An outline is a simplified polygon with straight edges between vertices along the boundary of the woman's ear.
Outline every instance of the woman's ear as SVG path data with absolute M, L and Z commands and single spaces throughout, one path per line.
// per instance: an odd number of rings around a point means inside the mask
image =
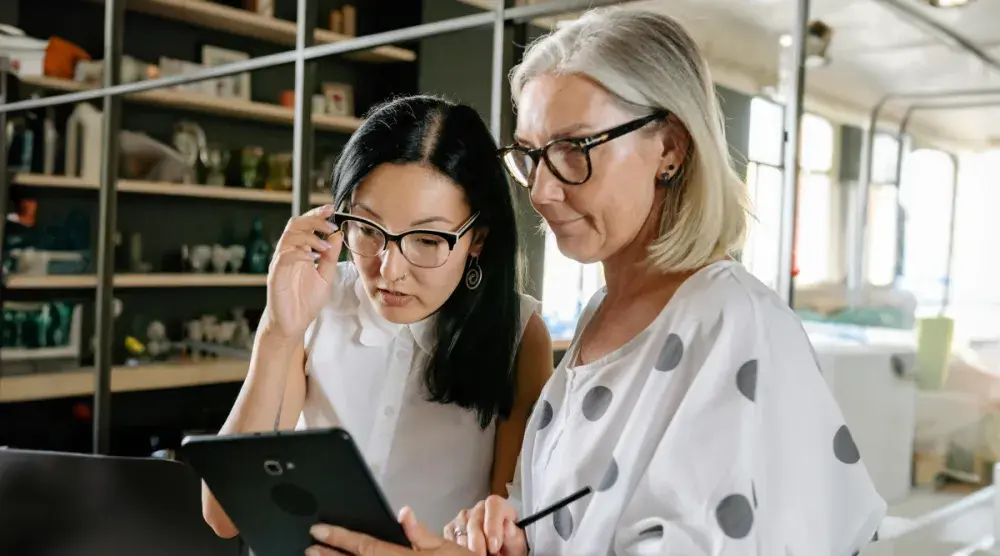
M 691 137 L 685 126 L 675 115 L 670 114 L 663 126 L 661 133 L 663 144 L 663 149 L 661 157 L 661 163 L 658 174 L 670 177 L 677 173 L 687 160 L 691 144 Z
M 477 227 L 473 231 L 472 241 L 469 252 L 471 256 L 480 256 L 488 233 L 488 228 L 484 227 Z

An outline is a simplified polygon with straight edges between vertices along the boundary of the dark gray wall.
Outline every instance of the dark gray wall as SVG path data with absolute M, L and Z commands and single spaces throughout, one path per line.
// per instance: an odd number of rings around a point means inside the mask
M 18 1 L 14 0 L 4 0 L 0 2 L 0 23 L 17 26 L 19 8 Z
M 468 104 L 475 108 L 488 125 L 490 116 L 493 42 L 493 27 L 487 26 L 422 40 L 420 45 L 419 86 L 421 92 L 439 94 L 456 101 Z M 541 298 L 544 247 L 544 237 L 539 231 L 540 218 L 531 206 L 526 190 L 519 189 L 514 192 L 525 269 L 525 293 Z M 432 22 L 482 12 L 478 8 L 453 0 L 425 0 L 423 4 L 423 23 Z M 504 107 L 501 129 L 501 143 L 510 142 L 514 125 L 514 116 L 511 104 L 507 78 L 502 81 L 502 96 Z M 510 68 L 516 58 L 515 43 L 519 41 L 515 29 L 508 27 L 505 35 L 504 68 Z M 542 30 L 533 29 L 536 37 Z

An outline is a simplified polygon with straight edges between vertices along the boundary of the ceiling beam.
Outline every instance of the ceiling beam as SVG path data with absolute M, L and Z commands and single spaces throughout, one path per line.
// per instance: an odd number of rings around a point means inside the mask
M 901 15 L 926 31 L 939 40 L 966 52 L 977 58 L 986 66 L 1000 73 L 1000 60 L 982 47 L 971 41 L 961 34 L 931 17 L 911 3 L 898 0 L 873 0 L 876 2 Z

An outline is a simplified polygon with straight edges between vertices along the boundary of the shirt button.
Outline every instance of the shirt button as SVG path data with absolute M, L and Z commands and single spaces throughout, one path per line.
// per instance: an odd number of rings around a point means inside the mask
M 380 470 L 379 466 L 377 465 L 372 465 L 371 468 L 372 474 L 377 476 L 379 474 Z
M 384 410 L 384 415 L 388 417 L 389 416 L 393 415 L 394 411 L 394 407 L 386 407 Z

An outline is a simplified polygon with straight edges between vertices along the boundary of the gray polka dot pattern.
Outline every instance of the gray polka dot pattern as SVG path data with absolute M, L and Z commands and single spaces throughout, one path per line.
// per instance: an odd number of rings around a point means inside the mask
M 591 388 L 584 397 L 582 405 L 583 416 L 590 421 L 597 421 L 606 413 L 612 401 L 613 395 L 610 389 L 601 385 Z
M 558 535 L 564 540 L 569 540 L 574 528 L 573 517 L 568 507 L 563 507 L 555 512 L 553 515 L 553 525 Z
M 750 401 L 755 401 L 758 364 L 757 360 L 750 360 L 743 364 L 739 369 L 736 376 L 737 389 Z
M 639 532 L 639 538 L 662 538 L 664 535 L 664 529 L 662 525 L 658 524 L 649 527 Z
M 607 491 L 614 485 L 617 480 L 619 471 L 616 460 L 612 457 L 610 464 L 597 488 L 598 491 Z
M 847 426 L 843 425 L 838 430 L 834 437 L 833 445 L 835 457 L 844 464 L 853 464 L 860 461 L 860 454 L 858 449 Z
M 725 535 L 734 539 L 742 539 L 748 535 L 752 527 L 754 519 L 753 510 L 749 500 L 741 494 L 731 494 L 722 500 L 716 508 L 716 517 L 720 527 Z
M 668 336 L 659 354 L 655 365 L 655 369 L 662 372 L 672 371 L 678 366 L 683 355 L 684 348 L 682 340 L 675 334 L 671 333 Z
M 541 430 L 547 427 L 551 422 L 553 418 L 554 413 L 551 404 L 547 401 L 543 401 L 541 407 L 539 411 L 541 412 L 539 418 L 538 429 Z

